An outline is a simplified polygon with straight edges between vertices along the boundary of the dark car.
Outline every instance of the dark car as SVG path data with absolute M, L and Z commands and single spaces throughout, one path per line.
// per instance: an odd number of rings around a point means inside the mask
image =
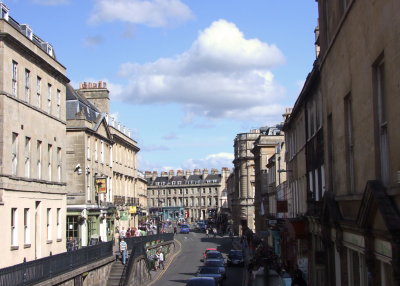
M 218 267 L 224 279 L 226 278 L 226 274 L 225 263 L 220 259 L 208 259 L 204 262 L 204 266 L 211 267 Z
M 217 283 L 217 284 L 221 284 L 223 279 L 222 274 L 218 267 L 210 267 L 202 266 L 204 267 L 200 267 L 198 272 L 197 277 L 210 277 L 214 278 Z
M 242 250 L 237 250 L 231 249 L 233 250 L 230 250 L 227 256 L 227 264 L 228 266 L 233 265 L 244 265 L 244 259 Z
M 211 250 L 207 252 L 205 257 L 204 261 L 207 261 L 209 259 L 217 259 L 223 261 L 221 262 L 225 262 L 224 258 L 221 252 L 215 250 Z
M 194 277 L 187 281 L 186 286 L 217 286 L 217 284 L 216 280 L 212 277 Z

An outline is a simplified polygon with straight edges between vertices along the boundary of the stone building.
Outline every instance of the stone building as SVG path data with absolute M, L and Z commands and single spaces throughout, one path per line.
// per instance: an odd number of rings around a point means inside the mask
M 254 142 L 254 148 L 250 151 L 254 154 L 255 177 L 255 210 L 256 214 L 255 219 L 255 231 L 259 233 L 267 230 L 267 220 L 268 214 L 272 214 L 272 206 L 276 205 L 275 193 L 276 191 L 276 185 L 270 180 L 268 180 L 268 163 L 271 158 L 274 157 L 278 146 L 284 141 L 284 136 L 280 126 L 275 127 L 260 128 L 260 135 Z M 279 165 L 279 169 L 284 169 L 284 166 Z M 268 188 L 269 184 L 273 189 Z
M 180 170 L 175 173 L 172 169 L 168 172 L 162 172 L 160 177 L 157 172 L 145 171 L 145 177 L 148 182 L 148 198 L 149 216 L 156 216 L 156 212 L 161 212 L 163 220 L 172 220 L 185 219 L 189 221 L 201 220 L 205 220 L 211 217 L 215 217 L 221 209 L 221 199 L 222 191 L 226 189 L 226 180 L 230 172 L 228 168 L 223 168 L 220 174 L 217 169 L 212 169 L 209 174 L 207 169 L 202 170 L 196 169 L 193 172 Z
M 94 240 L 101 238 L 102 242 L 113 239 L 116 228 L 138 226 L 137 208 L 139 204 L 139 198 L 135 192 L 137 166 L 136 155 L 139 150 L 136 141 L 132 139 L 130 131 L 109 115 L 109 92 L 105 83 L 101 81 L 97 83 L 81 83 L 79 90 L 74 90 L 71 86 L 67 90 L 67 110 L 68 122 L 67 133 L 69 150 L 68 154 L 68 167 L 70 184 L 68 184 L 68 201 L 67 234 L 78 239 L 79 245 L 84 246 Z
M 320 250 L 313 245 L 314 253 L 326 253 L 323 260 L 325 267 L 324 284 L 329 285 L 400 285 L 400 197 L 399 176 L 400 158 L 398 148 L 400 138 L 398 130 L 400 101 L 398 100 L 400 71 L 399 43 L 400 23 L 400 2 L 396 0 L 343 1 L 337 2 L 318 0 L 320 30 L 318 41 L 320 48 L 319 60 L 320 84 L 323 106 L 324 155 L 327 192 L 329 192 L 322 206 L 320 220 L 312 226 L 311 230 L 319 235 L 323 243 Z M 318 276 L 313 275 L 312 280 L 318 282 Z
M 316 41 L 319 46 L 319 53 L 313 68 L 286 124 L 285 133 L 288 137 L 288 169 L 294 170 L 289 174 L 288 181 L 292 184 L 300 183 L 297 193 L 303 197 L 299 203 L 299 213 L 303 212 L 304 202 L 307 201 L 306 216 L 310 233 L 307 247 L 308 257 L 308 281 L 310 285 L 400 285 L 400 222 L 399 155 L 397 149 L 400 138 L 397 130 L 399 102 L 398 98 L 399 90 L 398 80 L 400 76 L 399 40 L 400 26 L 400 2 L 395 0 L 337 1 L 318 0 L 319 16 L 319 27 Z
M 66 85 L 69 81 L 66 75 L 66 68 L 57 61 L 53 46 L 35 34 L 29 25 L 19 23 L 10 16 L 7 6 L 0 2 L 0 131 L 0 214 L 0 230 L 2 241 L 0 248 L 1 255 L 0 268 L 32 260 L 65 251 L 66 180 L 65 171 L 66 130 L 65 113 L 65 101 Z
M 101 238 L 104 242 L 112 239 L 115 208 L 113 204 L 112 190 L 113 164 L 112 147 L 114 143 L 110 129 L 107 123 L 106 116 L 83 95 L 74 90 L 72 86 L 67 85 L 67 175 L 68 182 L 67 186 L 68 194 L 67 201 L 68 205 L 67 222 L 67 238 L 73 237 L 77 242 L 79 246 L 87 246 L 91 241 Z
M 254 143 L 260 135 L 260 129 L 255 129 L 247 133 L 242 133 L 237 135 L 234 141 L 234 159 L 233 163 L 234 165 L 235 189 L 232 200 L 232 214 L 233 224 L 236 232 L 241 233 L 243 228 L 248 228 L 253 231 L 255 230 L 255 175 L 254 156 L 251 151 L 253 148 Z

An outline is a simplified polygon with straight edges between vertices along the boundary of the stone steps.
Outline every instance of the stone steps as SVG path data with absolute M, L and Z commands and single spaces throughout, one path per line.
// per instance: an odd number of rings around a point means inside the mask
M 121 261 L 117 260 L 116 259 L 112 265 L 109 276 L 107 282 L 106 286 L 118 286 L 124 269 L 126 265 L 123 265 Z

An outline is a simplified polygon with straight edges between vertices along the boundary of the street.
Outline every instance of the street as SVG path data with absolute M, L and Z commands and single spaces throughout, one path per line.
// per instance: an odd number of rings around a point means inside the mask
M 191 232 L 188 234 L 177 234 L 176 238 L 181 242 L 182 246 L 181 252 L 175 258 L 163 275 L 154 283 L 151 285 L 158 286 L 163 286 L 184 285 L 188 279 L 195 276 L 199 266 L 203 264 L 200 260 L 205 249 L 208 248 L 216 248 L 221 251 L 225 259 L 228 252 L 232 247 L 232 242 L 228 236 L 223 237 L 218 236 L 214 239 L 211 235 L 208 239 L 205 233 L 195 232 Z M 226 270 L 227 276 L 222 285 L 237 286 L 242 285 L 244 267 L 227 267 Z

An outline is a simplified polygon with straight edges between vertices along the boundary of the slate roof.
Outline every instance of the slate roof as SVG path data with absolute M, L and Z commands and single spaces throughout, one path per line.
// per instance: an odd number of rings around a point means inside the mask
M 69 120 L 75 119 L 77 114 L 82 111 L 88 121 L 95 122 L 101 113 L 92 103 L 83 96 L 76 92 L 71 85 L 67 84 L 66 89 L 66 100 L 67 98 L 66 107 L 66 119 Z

